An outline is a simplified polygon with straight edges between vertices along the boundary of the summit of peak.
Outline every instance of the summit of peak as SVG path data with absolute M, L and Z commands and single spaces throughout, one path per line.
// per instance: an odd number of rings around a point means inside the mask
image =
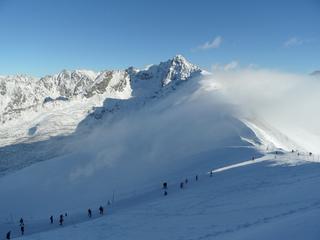
M 179 54 L 175 55 L 173 58 L 173 60 L 176 60 L 187 61 L 187 60 L 183 55 Z

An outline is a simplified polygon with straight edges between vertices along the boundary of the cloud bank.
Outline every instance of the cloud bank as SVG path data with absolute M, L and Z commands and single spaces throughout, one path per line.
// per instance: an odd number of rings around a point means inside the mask
M 292 37 L 290 38 L 286 41 L 285 41 L 283 45 L 285 46 L 283 47 L 289 48 L 299 46 L 309 42 L 311 41 L 305 39 L 301 39 L 297 37 Z
M 202 50 L 215 49 L 220 47 L 223 41 L 223 38 L 220 36 L 215 37 L 212 41 L 209 41 L 199 46 L 198 45 L 198 49 Z
M 320 101 L 320 81 L 315 77 L 304 75 L 299 75 L 264 69 L 258 69 L 246 68 L 233 71 L 217 71 L 213 76 L 213 80 L 218 82 L 222 87 L 223 94 L 229 102 L 236 105 L 246 117 L 253 118 L 257 118 L 265 121 L 279 130 L 301 146 L 305 150 L 320 153 L 319 146 L 320 148 L 320 111 L 317 109 Z

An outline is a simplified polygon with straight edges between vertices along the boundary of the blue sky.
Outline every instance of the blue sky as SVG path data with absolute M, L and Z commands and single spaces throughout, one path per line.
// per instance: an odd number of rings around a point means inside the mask
M 180 52 L 192 62 L 209 70 L 213 64 L 226 64 L 232 61 L 238 61 L 242 67 L 251 64 L 266 68 L 303 73 L 307 73 L 320 68 L 320 0 L 270 0 L 266 1 L 250 0 L 199 0 L 195 1 L 171 0 L 134 0 L 111 0 L 107 1 L 99 0 L 0 0 L 0 74 L 26 73 L 37 76 L 54 73 L 64 69 L 121 69 L 132 65 L 138 67 L 168 59 Z

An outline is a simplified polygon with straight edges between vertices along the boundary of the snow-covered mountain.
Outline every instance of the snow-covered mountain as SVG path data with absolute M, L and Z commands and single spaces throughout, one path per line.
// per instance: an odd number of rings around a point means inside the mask
M 63 239 L 67 238 L 90 239 L 125 239 L 129 238 L 146 239 L 256 239 L 262 236 L 266 239 L 276 239 L 280 233 L 282 239 L 294 239 L 290 234 L 293 226 L 303 226 L 301 232 L 295 227 L 295 239 L 302 239 L 307 228 L 303 222 L 313 223 L 319 207 L 319 195 L 317 190 L 320 180 L 317 176 L 319 156 L 305 152 L 283 132 L 261 117 L 266 115 L 245 114 L 236 102 L 229 101 L 222 81 L 216 81 L 215 76 L 208 74 L 179 55 L 169 60 L 140 70 L 132 67 L 124 70 L 95 72 L 82 70 L 68 71 L 38 79 L 26 76 L 1 77 L 0 176 L 1 201 L 0 208 L 0 238 L 11 229 L 13 238 L 21 236 L 17 222 L 20 217 L 24 218 L 26 226 L 26 239 Z M 57 217 L 67 212 L 63 228 L 57 224 Z M 105 207 L 107 214 L 102 217 L 96 210 L 101 205 Z M 164 196 L 162 185 L 164 181 L 168 182 L 168 195 Z M 86 210 L 91 207 L 94 221 L 89 221 Z M 314 231 L 318 225 L 312 224 L 310 236 L 319 236 Z M 50 224 L 48 220 L 50 215 L 54 215 L 54 223 Z M 248 87 L 240 82 L 235 88 Z M 301 139 L 300 134 L 289 129 Z M 186 184 L 180 189 L 181 180 Z M 246 95 L 253 94 L 251 89 Z M 251 101 L 243 101 L 248 105 Z
M 80 70 L 70 71 L 64 70 L 60 73 L 50 76 L 46 76 L 39 79 L 24 75 L 0 77 L 0 119 L 1 123 L 0 130 L 0 146 L 8 145 L 13 143 L 40 140 L 46 139 L 53 136 L 68 134 L 73 131 L 79 122 L 86 117 L 93 108 L 102 106 L 108 99 L 153 98 L 162 94 L 170 89 L 174 88 L 182 82 L 202 73 L 200 69 L 186 60 L 183 56 L 178 55 L 175 57 L 158 65 L 152 65 L 145 69 L 141 70 L 131 67 L 125 70 L 95 72 L 86 70 Z
M 128 112 L 137 110 L 144 105 L 164 96 L 177 89 L 180 84 L 194 77 L 200 76 L 202 72 L 198 67 L 190 63 L 182 55 L 178 55 L 173 58 L 157 65 L 151 65 L 145 69 L 140 70 L 132 67 L 122 70 L 103 71 L 96 73 L 92 71 L 84 70 L 69 71 L 65 70 L 58 74 L 37 79 L 29 76 L 9 76 L 0 78 L 1 93 L 0 98 L 0 173 L 24 167 L 36 162 L 46 160 L 66 153 L 65 145 L 71 141 L 63 138 L 70 138 L 76 132 L 91 131 L 96 125 L 100 124 L 99 120 L 105 115 L 112 115 L 116 111 Z

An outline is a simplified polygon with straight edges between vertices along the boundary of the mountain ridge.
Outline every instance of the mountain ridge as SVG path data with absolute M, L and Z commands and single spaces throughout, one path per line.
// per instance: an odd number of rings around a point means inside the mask
M 181 55 L 177 55 L 171 59 L 152 65 L 145 69 L 139 69 L 131 67 L 123 70 L 107 70 L 96 72 L 89 70 L 63 70 L 57 74 L 36 78 L 26 75 L 17 75 L 4 77 L 0 77 L 0 122 L 3 124 L 0 127 L 0 134 L 1 138 L 0 145 L 7 145 L 21 140 L 32 139 L 43 129 L 43 136 L 51 137 L 61 134 L 68 134 L 73 131 L 79 122 L 98 107 L 103 107 L 106 102 L 110 101 L 111 105 L 120 100 L 126 100 L 132 98 L 139 99 L 143 102 L 150 98 L 159 97 L 164 93 L 177 87 L 180 83 L 201 74 L 202 70 L 198 67 L 192 64 Z M 52 126 L 48 126 L 48 122 L 55 122 Z M 54 131 L 45 129 L 50 128 L 54 125 Z

